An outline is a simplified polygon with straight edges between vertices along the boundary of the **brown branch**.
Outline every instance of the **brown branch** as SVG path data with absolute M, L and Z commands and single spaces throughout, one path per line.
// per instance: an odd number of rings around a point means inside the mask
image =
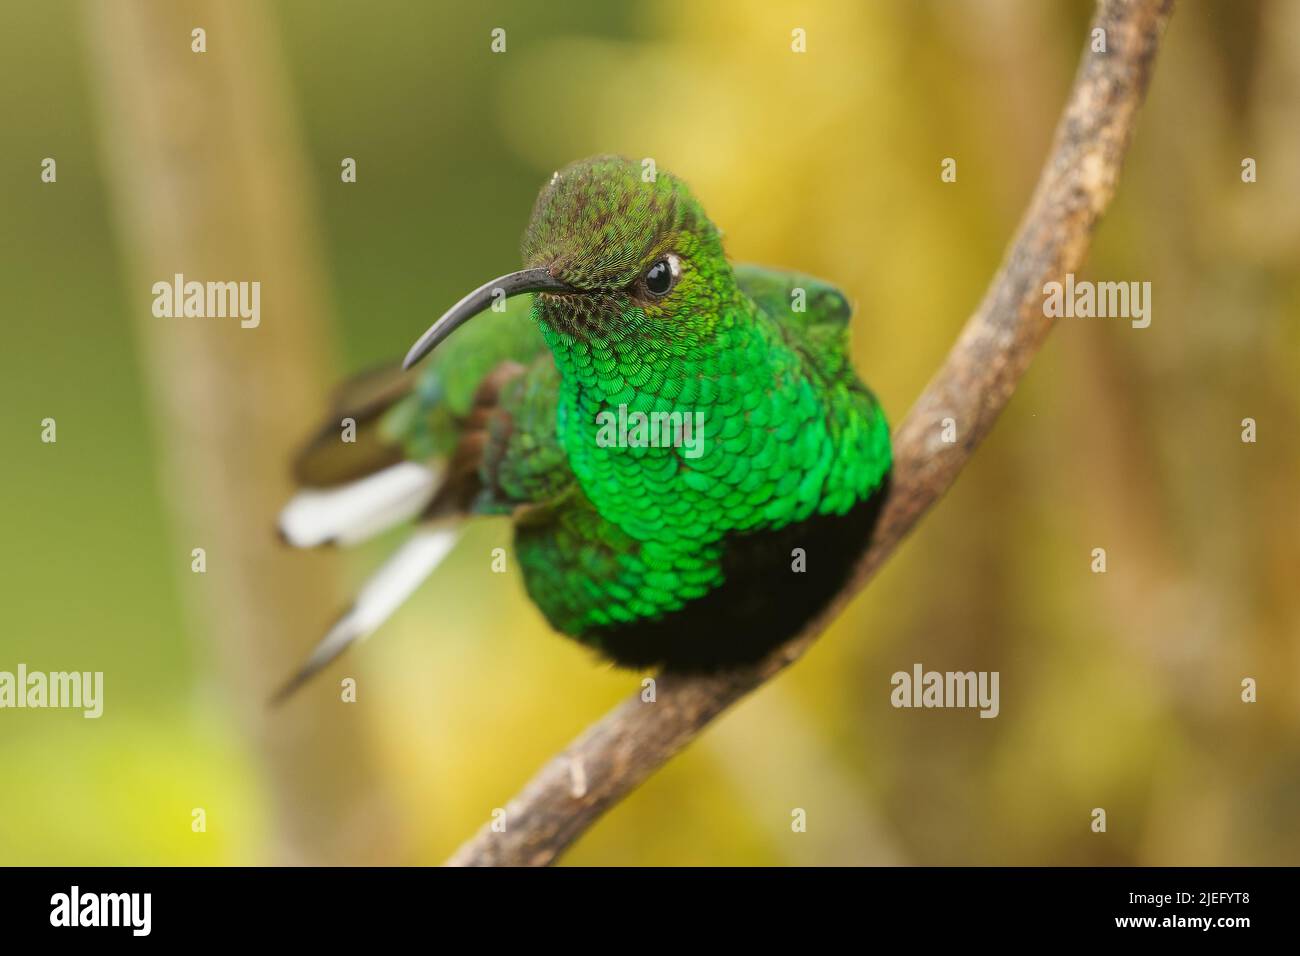
M 619 705 L 547 764 L 507 806 L 504 833 L 486 825 L 451 858 L 450 865 L 548 865 L 604 813 L 696 737 L 720 712 L 794 662 L 888 557 L 925 512 L 946 492 L 1009 400 L 1019 380 L 1053 324 L 1043 313 L 1043 286 L 1082 266 L 1095 226 L 1115 192 L 1120 169 L 1148 83 L 1160 36 L 1172 9 L 1172 0 L 1101 0 L 1091 27 L 1105 30 L 1106 53 L 1092 53 L 1090 37 L 1031 203 L 998 273 L 941 368 L 895 433 L 893 484 L 873 539 L 849 582 L 823 614 L 757 665 L 710 676 L 659 675 L 655 703 L 643 703 L 639 694 Z M 944 418 L 954 419 L 960 440 L 948 444 L 939 439 Z

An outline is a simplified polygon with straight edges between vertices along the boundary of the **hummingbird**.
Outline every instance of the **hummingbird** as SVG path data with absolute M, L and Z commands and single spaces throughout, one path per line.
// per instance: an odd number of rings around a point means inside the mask
M 414 522 L 414 532 L 377 571 L 278 695 L 281 699 L 390 617 L 450 553 L 465 522 L 480 515 L 507 515 L 513 524 L 513 548 L 526 592 L 551 626 L 624 668 L 710 671 L 756 661 L 827 605 L 870 538 L 891 475 L 890 431 L 879 402 L 853 371 L 847 340 L 851 308 L 844 294 L 827 282 L 797 272 L 728 262 L 720 233 L 683 180 L 620 157 L 598 155 L 556 171 L 540 191 L 522 241 L 523 267 L 470 291 L 422 334 L 401 363 L 363 373 L 337 390 L 329 416 L 293 460 L 298 492 L 279 515 L 280 536 L 293 547 L 356 543 L 398 524 Z

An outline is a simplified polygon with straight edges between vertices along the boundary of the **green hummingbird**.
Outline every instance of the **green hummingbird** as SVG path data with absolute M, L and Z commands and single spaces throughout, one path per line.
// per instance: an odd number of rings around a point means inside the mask
M 295 479 L 304 487 L 280 515 L 281 536 L 296 547 L 353 543 L 401 522 L 418 520 L 416 531 L 370 580 L 281 693 L 287 694 L 390 616 L 452 549 L 460 525 L 472 515 L 509 515 L 524 588 L 550 624 L 620 666 L 698 671 L 755 661 L 823 608 L 842 584 L 872 531 L 892 466 L 889 428 L 879 403 L 851 368 L 847 338 L 850 310 L 845 295 L 824 281 L 792 272 L 727 262 L 720 233 L 682 180 L 619 157 L 598 156 L 557 171 L 540 192 L 522 243 L 524 269 L 492 280 L 466 295 L 419 337 L 402 364 L 361 375 L 338 390 L 331 415 L 294 461 Z

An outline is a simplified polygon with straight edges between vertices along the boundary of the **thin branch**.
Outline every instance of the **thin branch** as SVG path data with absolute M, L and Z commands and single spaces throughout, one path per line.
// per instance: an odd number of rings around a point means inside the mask
M 634 696 L 611 711 L 543 767 L 507 806 L 504 833 L 486 825 L 449 860 L 450 865 L 549 865 L 597 819 L 691 741 L 722 711 L 796 660 L 871 577 L 922 516 L 945 493 L 996 420 L 1053 324 L 1043 313 L 1043 286 L 1082 266 L 1095 226 L 1114 194 L 1172 0 L 1102 0 L 1089 31 L 1104 30 L 1106 53 L 1093 53 L 1091 34 L 1030 206 L 996 276 L 941 368 L 895 433 L 893 486 L 871 543 L 849 581 L 825 612 L 757 665 L 710 676 L 659 675 L 653 704 Z M 960 440 L 947 444 L 940 439 L 943 420 L 954 420 Z

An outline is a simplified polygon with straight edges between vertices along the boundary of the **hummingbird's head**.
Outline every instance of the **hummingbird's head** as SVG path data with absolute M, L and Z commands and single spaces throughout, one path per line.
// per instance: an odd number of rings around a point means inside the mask
M 497 278 L 470 293 L 430 327 L 409 352 L 404 367 L 415 364 L 464 321 L 485 310 L 503 296 L 537 293 L 538 317 L 554 329 L 581 338 L 596 335 L 620 338 L 631 332 L 681 343 L 706 337 L 724 305 L 736 295 L 735 279 L 723 253 L 720 235 L 686 185 L 671 174 L 616 156 L 600 156 L 576 162 L 555 173 L 539 193 L 522 245 L 525 269 Z

